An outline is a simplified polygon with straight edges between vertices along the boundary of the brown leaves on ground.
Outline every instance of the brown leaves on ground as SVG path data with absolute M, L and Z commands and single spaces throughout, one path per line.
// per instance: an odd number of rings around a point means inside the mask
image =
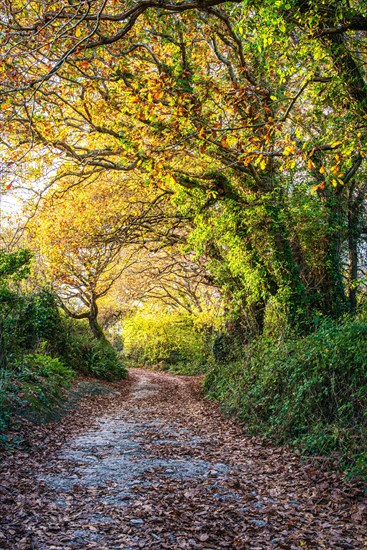
M 117 392 L 108 396 L 87 399 L 60 423 L 41 427 L 27 426 L 22 429 L 28 436 L 28 449 L 16 451 L 2 459 L 0 490 L 0 548 L 9 549 L 130 549 L 137 548 L 218 550 L 223 549 L 309 548 L 342 549 L 367 547 L 367 499 L 360 485 L 345 482 L 338 473 L 318 470 L 311 462 L 304 462 L 285 448 L 276 448 L 246 434 L 236 423 L 220 414 L 217 406 L 202 399 L 199 379 L 134 370 L 129 380 L 112 385 Z

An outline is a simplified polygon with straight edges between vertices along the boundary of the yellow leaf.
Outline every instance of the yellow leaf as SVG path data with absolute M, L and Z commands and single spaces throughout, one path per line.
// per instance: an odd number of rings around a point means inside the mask
M 294 153 L 295 151 L 294 145 L 292 144 L 291 144 L 284 149 L 283 154 L 284 156 L 288 156 Z
M 325 168 L 323 164 L 319 170 L 320 173 L 323 174 L 325 173 Z
M 176 183 L 176 179 L 171 175 L 170 174 L 166 176 L 165 180 L 168 185 L 174 185 Z

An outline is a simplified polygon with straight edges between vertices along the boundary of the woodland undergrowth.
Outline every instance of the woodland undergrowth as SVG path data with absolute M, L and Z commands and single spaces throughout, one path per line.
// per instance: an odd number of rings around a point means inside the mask
M 232 350 L 228 349 L 228 359 L 215 364 L 205 379 L 205 390 L 207 395 L 220 401 L 225 411 L 236 416 L 254 434 L 260 434 L 278 443 L 289 444 L 307 456 L 314 456 L 323 463 L 336 465 L 350 476 L 367 479 L 367 314 L 363 312 L 353 318 L 348 316 L 338 322 L 326 318 L 311 334 L 303 336 L 293 334 L 277 339 L 266 334 L 249 344 L 240 346 L 234 341 Z
M 32 256 L 23 250 L 13 254 L 2 253 L 0 257 L 0 303 L 1 307 L 0 322 L 1 349 L 0 382 L 0 444 L 7 444 L 6 430 L 11 423 L 31 410 L 39 412 L 39 418 L 47 419 L 64 398 L 66 389 L 70 386 L 74 378 L 79 375 L 90 376 L 112 381 L 126 376 L 126 370 L 120 360 L 117 352 L 107 340 L 96 340 L 92 336 L 86 323 L 65 317 L 58 307 L 56 297 L 47 289 L 29 292 L 21 288 L 29 273 L 28 266 Z

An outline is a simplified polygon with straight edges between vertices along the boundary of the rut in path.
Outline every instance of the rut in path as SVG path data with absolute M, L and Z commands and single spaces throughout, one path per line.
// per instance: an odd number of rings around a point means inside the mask
M 76 433 L 69 435 L 58 449 L 54 449 L 58 427 L 49 426 L 50 436 L 46 440 L 47 451 L 35 462 L 31 454 L 19 452 L 14 458 L 17 469 L 8 462 L 2 465 L 8 476 L 5 486 L 0 479 L 0 548 L 17 550 L 26 549 L 133 549 L 137 548 L 218 550 L 223 549 L 311 548 L 316 549 L 367 548 L 366 498 L 358 486 L 345 484 L 337 473 L 320 471 L 310 463 L 304 463 L 285 448 L 275 448 L 247 435 L 236 423 L 222 416 L 214 404 L 201 399 L 199 379 L 133 370 L 130 377 L 130 390 L 126 392 L 126 381 L 116 385 L 108 397 L 100 398 L 99 412 L 83 404 L 78 414 L 89 417 Z

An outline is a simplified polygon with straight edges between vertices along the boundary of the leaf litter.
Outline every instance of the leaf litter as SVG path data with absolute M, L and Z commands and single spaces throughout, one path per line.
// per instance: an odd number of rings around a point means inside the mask
M 318 549 L 367 549 L 367 498 L 360 484 L 345 481 L 339 473 L 320 469 L 310 461 L 303 461 L 286 448 L 279 448 L 249 435 L 234 421 L 222 415 L 216 404 L 202 399 L 200 379 L 134 369 L 127 381 L 105 385 L 111 391 L 83 399 L 78 406 L 58 422 L 37 426 L 23 421 L 18 428 L 27 445 L 3 455 L 0 466 L 0 548 L 10 550 L 122 549 L 127 550 L 139 548 L 220 550 L 225 549 L 307 548 Z

